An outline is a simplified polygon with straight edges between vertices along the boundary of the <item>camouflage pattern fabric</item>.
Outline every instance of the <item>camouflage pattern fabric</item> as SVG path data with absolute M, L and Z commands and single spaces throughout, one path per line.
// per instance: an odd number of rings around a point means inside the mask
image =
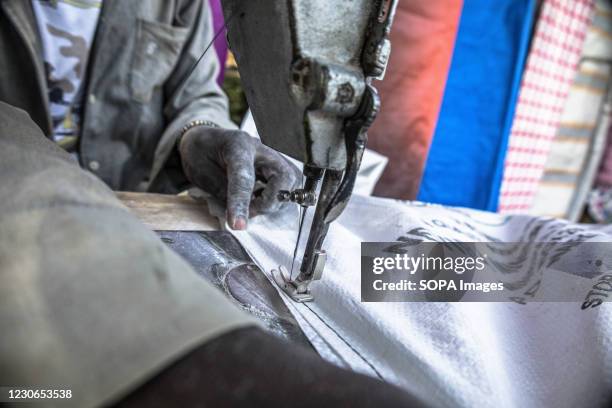
M 63 148 L 76 154 L 78 145 L 79 125 L 83 107 L 82 100 L 85 84 L 85 77 L 89 52 L 95 33 L 102 4 L 102 0 L 33 0 L 32 3 L 36 18 L 39 33 L 42 40 L 44 64 L 48 90 L 49 105 L 54 129 L 54 140 Z

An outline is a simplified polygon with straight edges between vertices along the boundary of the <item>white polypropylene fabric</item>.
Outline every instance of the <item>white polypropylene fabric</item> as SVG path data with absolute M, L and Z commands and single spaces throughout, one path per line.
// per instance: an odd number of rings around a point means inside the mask
M 528 238 L 535 241 L 552 232 L 566 240 L 575 238 L 585 231 L 594 232 L 594 241 L 612 241 L 612 227 L 584 227 L 558 220 L 522 216 L 508 216 L 353 195 L 345 212 L 331 227 L 324 246 L 329 255 L 322 279 L 311 286 L 316 301 L 308 304 L 297 304 L 283 296 L 305 333 L 322 356 L 332 362 L 382 379 L 402 387 L 433 406 L 448 407 L 554 407 L 601 406 L 612 390 L 612 309 L 608 303 L 592 309 L 581 310 L 581 303 L 530 303 L 523 305 L 512 303 L 361 303 L 360 298 L 360 242 L 365 241 L 395 241 L 400 236 L 426 232 L 432 240 L 489 241 L 493 238 L 511 242 L 527 241 L 527 232 L 535 233 Z M 280 265 L 290 266 L 297 229 L 297 215 L 290 210 L 280 218 L 256 217 L 250 221 L 248 231 L 234 233 L 266 273 Z M 544 275 L 542 286 L 555 286 L 554 271 Z M 311 208 L 304 229 L 302 248 L 308 232 Z

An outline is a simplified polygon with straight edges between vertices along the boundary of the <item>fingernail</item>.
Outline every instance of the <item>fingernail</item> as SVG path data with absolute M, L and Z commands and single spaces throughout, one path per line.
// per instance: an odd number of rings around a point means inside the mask
M 236 217 L 233 222 L 232 227 L 232 229 L 237 230 L 245 230 L 247 227 L 247 222 L 245 218 L 241 217 Z

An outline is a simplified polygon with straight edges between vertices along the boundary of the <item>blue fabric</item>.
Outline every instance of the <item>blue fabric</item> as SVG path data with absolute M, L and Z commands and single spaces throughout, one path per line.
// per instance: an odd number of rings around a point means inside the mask
M 535 4 L 535 0 L 465 0 L 447 83 L 436 129 L 428 155 L 418 197 L 422 201 L 496 211 L 509 135 L 529 43 Z

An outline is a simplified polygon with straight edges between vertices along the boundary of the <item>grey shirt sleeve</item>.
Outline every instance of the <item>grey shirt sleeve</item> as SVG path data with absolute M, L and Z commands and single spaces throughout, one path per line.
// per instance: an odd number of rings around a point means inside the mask
M 45 138 L 26 113 L 0 102 L 0 333 L 0 384 L 5 385 L 71 389 L 73 397 L 69 400 L 46 400 L 44 406 L 94 406 L 114 401 L 144 382 L 168 364 L 210 339 L 230 330 L 255 323 L 251 317 L 236 307 L 216 289 L 201 278 L 180 258 L 131 215 L 100 180 L 80 169 L 66 153 Z
M 150 190 L 163 190 L 159 185 L 178 185 L 177 174 L 182 174 L 182 169 L 175 170 L 171 167 L 178 167 L 176 147 L 177 139 L 185 125 L 198 120 L 210 122 L 222 128 L 234 129 L 238 127 L 230 120 L 227 97 L 218 85 L 216 79 L 221 68 L 212 43 L 214 36 L 211 10 L 207 1 L 184 1 L 176 7 L 182 10 L 180 15 L 192 20 L 192 27 L 176 67 L 164 86 L 164 92 L 167 96 L 164 111 L 168 124 L 157 147 L 151 174 Z M 208 49 L 192 72 L 194 65 L 210 44 Z

